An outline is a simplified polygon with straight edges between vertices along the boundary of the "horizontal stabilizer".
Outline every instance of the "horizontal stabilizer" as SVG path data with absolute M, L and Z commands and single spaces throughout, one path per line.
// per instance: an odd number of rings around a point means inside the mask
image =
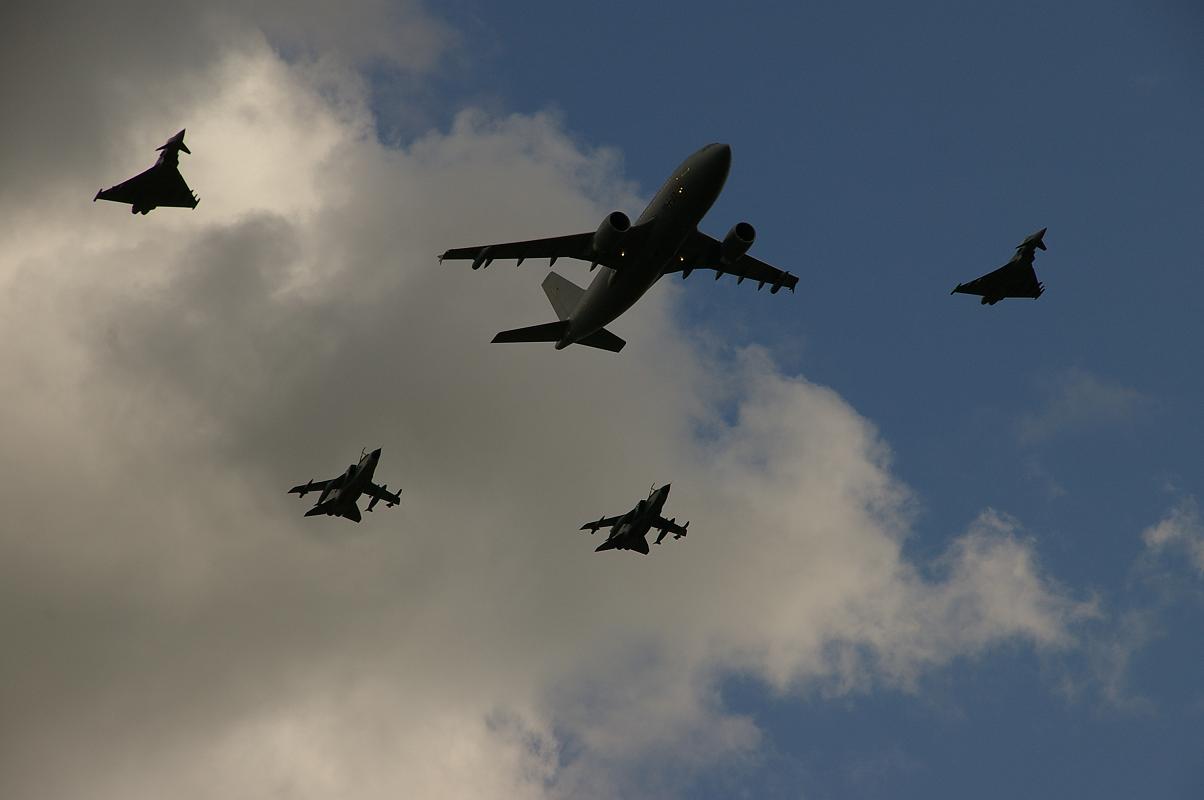
M 621 351 L 626 343 L 623 339 L 610 332 L 605 329 L 601 329 L 577 342 L 586 346 L 617 353 Z
M 491 341 L 495 343 L 540 342 L 558 342 L 569 329 L 569 321 L 562 320 L 560 321 L 499 332 Z
M 595 548 L 595 552 L 598 552 L 615 549 L 627 549 L 645 555 L 649 554 L 650 550 L 646 538 L 642 537 L 628 539 L 629 543 L 620 548 L 613 537 Z

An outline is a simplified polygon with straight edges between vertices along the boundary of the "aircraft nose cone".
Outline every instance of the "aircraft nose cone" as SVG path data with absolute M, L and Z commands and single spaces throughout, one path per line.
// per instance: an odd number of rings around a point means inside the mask
M 731 148 L 728 144 L 722 143 L 715 143 L 709 146 L 711 159 L 725 166 L 730 166 L 731 160 Z
M 372 456 L 375 458 L 379 458 L 380 457 L 382 452 L 382 448 L 377 448 L 372 452 Z

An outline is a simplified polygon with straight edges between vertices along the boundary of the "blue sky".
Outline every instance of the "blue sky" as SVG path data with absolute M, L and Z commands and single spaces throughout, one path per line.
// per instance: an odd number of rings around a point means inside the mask
M 1098 594 L 1104 616 L 1088 635 L 1108 638 L 1124 613 L 1147 608 L 1158 632 L 1132 656 L 1123 691 L 1144 701 L 1139 708 L 1117 706 L 1087 677 L 1089 656 L 1044 661 L 1025 648 L 1004 648 L 926 676 L 912 693 L 887 689 L 846 697 L 776 695 L 757 682 L 734 678 L 724 686 L 724 701 L 764 727 L 774 755 L 737 773 L 704 776 L 690 796 L 892 796 L 1199 796 L 1204 790 L 1204 666 L 1199 575 L 1140 574 L 1141 533 L 1181 499 L 1204 493 L 1199 455 L 1204 445 L 1201 296 L 1204 291 L 1204 159 L 1204 12 L 1195 3 L 917 3 L 601 4 L 530 3 L 521 15 L 491 4 L 453 2 L 442 13 L 464 35 L 465 62 L 451 66 L 449 109 L 465 99 L 502 111 L 559 110 L 566 128 L 585 145 L 615 147 L 645 197 L 690 150 L 712 139 L 732 143 L 735 163 L 724 194 L 703 225 L 714 236 L 741 218 L 757 225 L 757 255 L 801 275 L 798 294 L 775 303 L 729 281 L 690 280 L 682 299 L 682 323 L 738 344 L 763 344 L 788 369 L 835 389 L 878 426 L 922 509 L 909 550 L 932 557 L 986 505 L 1019 518 L 1053 577 L 1080 592 Z M 1009 301 L 988 309 L 948 288 L 1004 263 L 1022 237 L 1047 225 L 1049 250 L 1036 263 L 1048 292 L 1039 302 Z M 1064 680 L 1088 684 L 1068 694 Z

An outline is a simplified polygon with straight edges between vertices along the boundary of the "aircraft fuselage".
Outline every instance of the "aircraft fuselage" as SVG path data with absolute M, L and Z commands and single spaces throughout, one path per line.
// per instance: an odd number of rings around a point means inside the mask
M 639 501 L 636 507 L 621 517 L 612 527 L 606 542 L 596 549 L 631 549 L 636 542 L 645 540 L 653 525 L 660 516 L 671 488 L 667 485 L 657 490 L 649 499 Z
M 555 347 L 561 349 L 598 331 L 622 314 L 643 296 L 671 265 L 682 245 L 716 201 L 725 183 L 731 164 L 731 150 L 727 144 L 709 144 L 688 157 L 658 191 L 633 226 L 638 227 L 646 223 L 653 226 L 636 249 L 625 255 L 632 260 L 621 271 L 599 266 L 597 274 L 569 319 L 569 329 Z
M 378 449 L 364 455 L 358 464 L 350 466 L 336 485 L 328 487 L 307 516 L 316 512 L 334 516 L 346 516 L 351 506 L 357 506 L 360 497 L 373 479 L 375 470 L 382 450 Z

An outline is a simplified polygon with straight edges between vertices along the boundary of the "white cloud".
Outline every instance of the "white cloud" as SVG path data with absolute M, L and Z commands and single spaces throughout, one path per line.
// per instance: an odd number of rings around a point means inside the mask
M 1045 387 L 1045 399 L 1039 409 L 1020 418 L 1017 427 L 1021 442 L 1027 444 L 1041 442 L 1062 434 L 1131 422 L 1141 411 L 1149 406 L 1151 399 L 1137 390 L 1109 382 L 1080 367 L 1071 367 L 1048 381 Z
M 682 335 L 673 318 L 681 284 L 658 287 L 614 327 L 630 343 L 623 354 L 488 344 L 495 330 L 550 320 L 538 265 L 438 266 L 433 256 L 449 245 L 588 229 L 609 209 L 639 207 L 613 151 L 582 151 L 548 115 L 492 118 L 473 111 L 399 151 L 376 142 L 361 87 L 337 64 L 291 66 L 251 33 L 164 81 L 209 86 L 172 109 L 133 104 L 108 130 L 116 139 L 157 138 L 187 117 L 193 151 L 182 169 L 204 201 L 195 212 L 164 209 L 136 219 L 117 206 L 89 203 L 92 173 L 123 177 L 111 161 L 89 165 L 79 199 L 62 201 L 79 164 L 30 156 L 47 181 L 18 190 L 28 213 L 0 234 L 0 355 L 6 364 L 0 567 L 0 632 L 8 646 L 0 668 L 0 795 L 7 797 L 226 797 L 508 797 L 666 795 L 693 771 L 758 747 L 756 726 L 722 708 L 716 685 L 721 676 L 743 671 L 785 690 L 818 686 L 834 692 L 914 685 L 925 672 L 1013 639 L 1054 649 L 1072 643 L 1074 622 L 1090 611 L 1045 575 L 1016 521 L 988 510 L 929 568 L 904 557 L 911 503 L 875 430 L 832 390 L 781 373 L 763 351 L 710 352 Z M 379 477 L 405 489 L 402 507 L 370 516 L 361 527 L 305 518 L 285 486 L 336 471 L 365 444 L 385 446 Z M 673 481 L 669 512 L 692 521 L 690 537 L 641 557 L 594 553 L 581 521 L 625 508 L 651 483 Z M 0 207 L 19 202 L 10 183 Z M 624 782 L 639 768 L 639 792 Z
M 1185 555 L 1194 570 L 1204 576 L 1204 523 L 1201 519 L 1198 504 L 1194 497 L 1189 496 L 1182 499 L 1156 524 L 1147 528 L 1142 532 L 1141 537 L 1148 550 L 1155 553 L 1171 549 L 1177 549 Z

